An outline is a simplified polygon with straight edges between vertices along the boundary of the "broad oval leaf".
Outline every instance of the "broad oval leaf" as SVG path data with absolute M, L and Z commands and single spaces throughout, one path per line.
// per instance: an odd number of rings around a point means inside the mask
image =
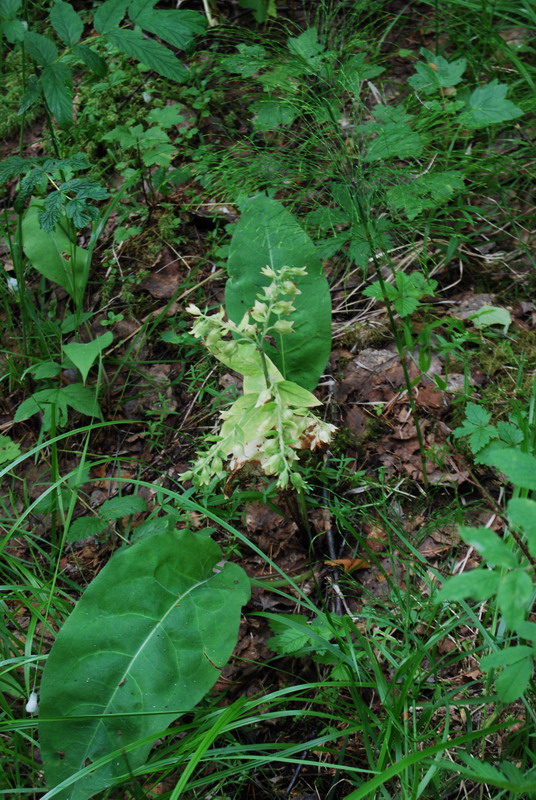
M 241 608 L 249 596 L 249 579 L 238 565 L 228 563 L 219 568 L 220 549 L 205 533 L 167 532 L 155 534 L 117 553 L 88 588 L 60 632 L 48 658 L 43 677 L 39 726 L 41 748 L 48 786 L 54 788 L 100 758 L 151 735 L 155 736 L 182 714 L 192 709 L 215 683 L 236 642 Z M 89 772 L 55 796 L 64 800 L 85 800 L 145 762 L 151 745 L 146 743 Z
M 240 322 L 245 312 L 254 305 L 257 293 L 272 280 L 260 272 L 267 265 L 277 270 L 284 266 L 307 268 L 307 275 L 293 279 L 302 292 L 292 300 L 296 310 L 290 317 L 294 324 L 294 332 L 283 335 L 275 335 L 277 350 L 271 349 L 268 354 L 285 378 L 309 390 L 315 388 L 328 360 L 331 349 L 331 302 L 328 284 L 318 255 L 312 241 L 291 213 L 277 201 L 261 194 L 247 200 L 242 207 L 242 215 L 234 231 L 229 251 L 228 272 L 225 297 L 228 316 L 236 323 Z
M 85 287 L 84 282 L 86 276 L 87 252 L 73 243 L 68 231 L 67 221 L 63 219 L 55 228 L 53 232 L 47 232 L 42 229 L 38 218 L 44 207 L 44 203 L 32 197 L 29 207 L 23 217 L 22 226 L 23 248 L 26 256 L 34 268 L 48 279 L 58 284 L 67 291 L 77 303 L 81 303 Z

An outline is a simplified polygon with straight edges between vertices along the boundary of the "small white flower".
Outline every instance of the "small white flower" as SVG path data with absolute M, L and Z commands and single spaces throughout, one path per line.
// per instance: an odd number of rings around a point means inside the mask
M 34 714 L 38 712 L 38 696 L 36 692 L 32 691 L 29 696 L 28 702 L 25 707 L 26 712 L 30 714 Z

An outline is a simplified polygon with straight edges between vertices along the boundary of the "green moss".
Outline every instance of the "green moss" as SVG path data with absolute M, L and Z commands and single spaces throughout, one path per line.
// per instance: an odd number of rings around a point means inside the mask
M 520 400 L 530 397 L 536 362 L 536 330 L 523 330 L 517 329 L 512 338 L 505 338 L 494 341 L 489 340 L 482 347 L 472 365 L 483 372 L 489 379 L 480 392 L 483 404 L 498 418 L 508 415 L 512 408 L 512 400 L 516 398 Z

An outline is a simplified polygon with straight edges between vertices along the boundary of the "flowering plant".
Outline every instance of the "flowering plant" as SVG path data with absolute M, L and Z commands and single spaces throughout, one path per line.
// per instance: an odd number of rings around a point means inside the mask
M 219 361 L 243 375 L 243 394 L 227 409 L 221 412 L 222 426 L 219 435 L 210 437 L 214 442 L 205 452 L 200 452 L 193 468 L 182 475 L 183 480 L 190 479 L 197 485 L 208 485 L 213 478 L 222 479 L 230 472 L 231 477 L 248 464 L 257 467 L 269 476 L 277 476 L 277 487 L 286 488 L 290 485 L 299 489 L 305 489 L 303 478 L 295 469 L 299 450 L 326 446 L 336 428 L 313 415 L 308 409 L 322 404 L 315 396 L 297 384 L 286 380 L 264 351 L 268 338 L 273 333 L 284 334 L 292 332 L 292 321 L 287 318 L 295 311 L 292 300 L 300 291 L 291 279 L 306 274 L 305 268 L 283 267 L 277 270 L 267 266 L 261 272 L 272 280 L 257 296 L 255 303 L 238 324 L 225 318 L 224 309 L 209 316 L 193 304 L 186 309 L 196 318 L 192 332 Z

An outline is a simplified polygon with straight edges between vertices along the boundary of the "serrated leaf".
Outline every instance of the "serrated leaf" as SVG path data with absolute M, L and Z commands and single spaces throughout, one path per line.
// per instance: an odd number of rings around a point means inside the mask
M 62 0 L 56 0 L 50 11 L 50 21 L 56 32 L 62 41 L 69 45 L 75 45 L 80 39 L 82 35 L 84 26 L 82 19 L 74 9 L 71 4 Z
M 98 209 L 77 197 L 67 201 L 65 205 L 65 214 L 73 223 L 76 228 L 82 228 L 88 225 L 93 220 L 97 219 L 99 215 Z
M 442 88 L 446 88 L 457 85 L 461 80 L 463 74 L 466 68 L 467 62 L 464 58 L 449 62 L 441 56 L 435 55 L 429 50 L 422 48 L 420 53 L 426 58 L 426 63 L 420 63 L 416 64 L 416 74 L 409 78 L 408 82 L 413 88 L 426 94 L 430 94 Z
M 536 490 L 536 459 L 533 455 L 511 448 L 504 448 L 498 452 L 493 450 L 488 457 L 482 461 L 487 465 L 497 467 L 500 471 L 504 473 L 509 481 L 519 487 L 532 490 Z
M 0 0 L 0 16 L 5 19 L 11 19 L 15 17 L 22 6 L 22 0 Z
M 408 126 L 397 123 L 387 123 L 379 129 L 376 136 L 368 146 L 364 157 L 365 161 L 378 161 L 393 158 L 403 159 L 420 157 L 423 149 L 424 143 L 420 134 L 411 130 Z
M 523 115 L 523 111 L 506 97 L 509 88 L 508 84 L 501 84 L 496 80 L 474 90 L 468 99 L 467 110 L 460 115 L 460 122 L 470 128 L 479 128 L 518 118 Z
M 135 20 L 136 24 L 173 46 L 184 51 L 192 41 L 195 35 L 204 33 L 206 29 L 206 19 L 200 14 L 193 10 L 173 9 L 169 10 L 160 10 L 140 13 Z
M 40 77 L 40 82 L 47 105 L 52 114 L 57 120 L 61 127 L 72 123 L 72 70 L 65 64 L 60 62 L 56 62 L 45 67 Z
M 147 502 L 141 497 L 137 495 L 126 495 L 112 498 L 104 502 L 99 509 L 99 514 L 107 520 L 113 520 L 120 519 L 124 517 L 143 512 L 147 510 Z
M 71 343 L 63 346 L 64 353 L 81 373 L 83 382 L 85 383 L 90 369 L 97 360 L 104 349 L 110 345 L 113 340 L 113 334 L 109 331 L 86 343 Z
M 21 20 L 15 19 L 0 21 L 0 35 L 4 35 L 8 42 L 13 43 L 20 41 L 23 41 L 26 35 L 26 28 Z
M 130 0 L 107 0 L 103 3 L 96 10 L 93 20 L 93 25 L 96 31 L 102 34 L 106 34 L 118 27 L 126 12 Z
M 266 645 L 280 655 L 292 655 L 303 649 L 311 641 L 307 633 L 301 633 L 293 628 L 289 627 L 275 636 L 271 637 L 266 641 Z
M 516 530 L 520 530 L 525 534 L 529 550 L 532 556 L 536 558 L 536 501 L 526 498 L 512 498 L 507 505 L 507 513 L 511 526 Z
M 49 66 L 55 61 L 58 56 L 58 51 L 56 46 L 52 40 L 45 36 L 30 31 L 26 33 L 24 40 L 24 47 L 29 56 L 40 65 L 45 66 Z
M 362 82 L 366 80 L 370 80 L 385 72 L 383 67 L 366 63 L 367 53 L 359 53 L 351 56 L 342 64 L 337 75 L 337 82 L 342 90 L 355 94 L 360 92 Z
M 171 51 L 161 44 L 151 39 L 145 39 L 136 31 L 125 29 L 107 31 L 107 38 L 110 43 L 127 55 L 139 61 L 162 76 L 178 82 L 184 82 L 188 77 L 188 72 Z
M 44 210 L 38 214 L 39 223 L 44 231 L 50 233 L 54 230 L 62 215 L 63 207 L 63 197 L 60 191 L 55 190 L 48 194 L 44 201 Z
M 107 72 L 107 65 L 104 59 L 89 46 L 77 44 L 73 48 L 73 52 L 96 76 L 101 78 L 105 76 Z
M 497 603 L 507 627 L 511 630 L 515 630 L 518 624 L 522 622 L 531 607 L 533 594 L 533 583 L 531 578 L 524 570 L 518 569 L 508 573 L 506 576 L 501 578 L 497 596 Z
M 119 751 L 139 739 L 151 739 L 183 713 L 190 711 L 214 684 L 233 649 L 237 635 L 241 608 L 249 596 L 249 581 L 240 567 L 226 562 L 222 569 L 216 567 L 222 555 L 217 545 L 203 533 L 166 532 L 147 537 L 116 553 L 88 588 L 59 634 L 47 661 L 43 677 L 39 725 L 41 750 L 48 786 L 53 787 L 102 756 L 117 750 L 116 757 L 58 794 L 59 800 L 85 800 L 145 762 L 151 746 L 147 743 L 128 753 L 128 763 Z
M 410 296 L 399 295 L 399 296 L 395 298 L 394 303 L 395 308 L 399 315 L 403 318 L 412 314 L 418 307 L 420 303 L 418 298 Z
M 59 189 L 65 193 L 74 193 L 82 199 L 88 199 L 99 200 L 106 199 L 109 195 L 108 190 L 99 184 L 87 178 L 73 178 L 60 184 Z M 84 165 L 80 168 L 84 168 L 88 165 Z
M 26 88 L 26 90 L 22 96 L 20 105 L 17 111 L 18 114 L 22 114 L 35 104 L 35 103 L 42 98 L 42 89 L 39 81 L 37 77 L 32 75 L 29 78 Z
M 456 193 L 464 190 L 464 181 L 462 173 L 457 171 L 449 171 L 426 174 L 416 178 L 410 183 L 388 189 L 387 196 L 389 204 L 395 208 L 403 210 L 410 221 L 423 211 L 445 203 Z
M 0 162 L 0 183 L 4 184 L 13 178 L 18 177 L 28 169 L 29 165 L 27 160 L 19 156 L 12 156 Z
M 524 434 L 514 423 L 503 421 L 499 421 L 496 426 L 500 439 L 509 446 L 514 447 L 524 441 Z
M 491 414 L 481 405 L 473 403 L 467 403 L 465 410 L 467 421 L 473 425 L 478 426 L 486 426 L 489 422 L 491 418 Z
M 459 531 L 461 537 L 466 543 L 475 548 L 484 559 L 494 565 L 509 568 L 514 568 L 519 567 L 519 563 L 515 555 L 505 542 L 493 531 L 483 526 L 476 528 L 460 526 Z
M 147 115 L 147 122 L 156 125 L 165 130 L 180 124 L 184 119 L 184 106 L 180 102 L 160 108 L 153 108 Z
M 274 130 L 281 126 L 291 125 L 298 115 L 298 110 L 291 104 L 286 101 L 274 99 L 272 100 L 263 100 L 256 102 L 251 105 L 251 110 L 254 115 L 253 123 L 255 130 L 267 131 Z
M 466 418 L 460 427 L 456 428 L 453 432 L 453 437 L 458 438 L 464 436 L 469 436 L 469 443 L 473 453 L 480 453 L 490 440 L 498 435 L 497 429 L 493 426 L 488 424 L 491 418 L 491 414 L 478 404 L 472 403 L 468 403 L 465 410 Z M 479 454 L 479 463 L 487 463 L 482 458 Z
M 290 52 L 294 55 L 304 59 L 310 67 L 317 71 L 322 65 L 324 59 L 322 57 L 325 53 L 325 47 L 318 39 L 318 32 L 316 27 L 310 27 L 297 37 L 289 37 L 287 40 L 287 45 Z
M 447 601 L 456 601 L 471 598 L 479 602 L 485 601 L 490 597 L 497 592 L 499 585 L 499 575 L 494 571 L 482 569 L 474 569 L 467 572 L 453 576 L 445 582 L 436 596 L 434 602 L 439 603 Z
M 108 527 L 108 523 L 104 520 L 97 517 L 89 516 L 83 516 L 73 521 L 68 530 L 66 538 L 67 542 L 73 543 L 89 537 L 96 536 L 103 532 Z
M 382 285 L 379 281 L 375 281 L 369 286 L 365 288 L 362 292 L 364 296 L 383 301 L 384 299 L 384 295 L 382 289 Z M 388 299 L 393 301 L 398 295 L 397 288 L 390 283 L 384 281 L 383 285 Z
M 271 350 L 268 354 L 285 378 L 309 390 L 315 388 L 329 358 L 331 347 L 331 301 L 328 284 L 319 258 L 313 243 L 290 212 L 277 201 L 260 194 L 244 202 L 240 220 L 235 227 L 229 250 L 228 269 L 229 276 L 225 296 L 228 316 L 238 324 L 246 311 L 253 306 L 258 292 L 271 280 L 260 272 L 267 265 L 279 270 L 282 266 L 306 267 L 308 275 L 294 279 L 301 292 L 293 301 L 296 310 L 290 317 L 294 324 L 294 332 L 284 335 L 275 335 L 277 351 Z
M 368 265 L 369 261 L 378 250 L 385 250 L 392 246 L 392 242 L 388 232 L 391 228 L 391 224 L 388 219 L 383 218 L 376 221 L 372 221 L 367 231 L 363 225 L 354 222 L 350 230 L 350 241 L 348 251 L 348 255 L 353 262 L 365 269 Z
M 228 71 L 240 74 L 244 78 L 250 77 L 262 69 L 266 66 L 266 55 L 264 47 L 260 45 L 252 45 L 238 44 L 236 48 L 238 52 L 235 54 L 227 56 L 222 59 L 222 66 Z

